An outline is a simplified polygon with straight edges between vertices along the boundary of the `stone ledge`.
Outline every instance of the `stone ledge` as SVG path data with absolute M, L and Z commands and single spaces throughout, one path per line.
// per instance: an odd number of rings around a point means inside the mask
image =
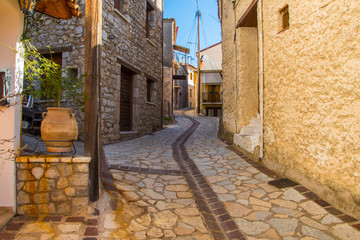
M 49 156 L 43 155 L 41 156 L 21 156 L 16 158 L 16 162 L 19 163 L 66 163 L 88 163 L 92 160 L 91 159 L 90 157 L 81 156 L 77 157 L 73 157 L 53 156 Z
M 154 46 L 155 48 L 156 45 L 155 44 L 151 39 L 147 38 L 146 37 L 147 42 Z
M 130 15 L 126 14 L 125 15 L 121 13 L 121 12 L 116 9 L 114 9 L 114 12 L 118 15 L 125 21 L 128 23 L 130 23 L 129 16 Z

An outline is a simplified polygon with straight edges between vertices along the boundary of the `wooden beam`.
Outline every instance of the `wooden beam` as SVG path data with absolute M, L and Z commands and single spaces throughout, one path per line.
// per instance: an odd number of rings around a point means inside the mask
M 188 54 L 190 53 L 190 49 L 179 45 L 174 44 L 173 46 L 174 50 L 182 52 Z
M 85 80 L 85 90 L 87 97 L 85 102 L 84 145 L 84 151 L 85 155 L 91 157 L 89 173 L 90 177 L 89 186 L 90 201 L 95 201 L 99 199 L 99 184 L 100 166 L 101 142 L 100 135 L 101 131 L 100 122 L 101 116 L 99 104 L 100 100 L 100 80 L 101 72 L 100 68 L 101 52 L 100 44 L 101 38 L 101 0 L 86 0 L 85 21 L 85 71 L 86 75 Z
M 186 80 L 187 79 L 187 75 L 173 75 L 173 79 L 176 80 Z

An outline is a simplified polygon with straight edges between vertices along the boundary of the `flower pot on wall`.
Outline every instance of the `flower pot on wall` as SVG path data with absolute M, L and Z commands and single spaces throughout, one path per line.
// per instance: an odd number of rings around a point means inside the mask
M 41 124 L 41 136 L 46 145 L 49 152 L 71 152 L 74 141 L 77 140 L 78 134 L 78 126 L 72 109 L 66 108 L 48 107 L 46 112 L 43 113 L 43 120 Z

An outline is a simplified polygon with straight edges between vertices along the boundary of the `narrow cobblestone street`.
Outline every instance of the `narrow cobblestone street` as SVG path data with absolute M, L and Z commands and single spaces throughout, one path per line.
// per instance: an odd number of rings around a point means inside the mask
M 105 146 L 105 158 L 103 162 L 102 173 L 105 189 L 97 205 L 90 207 L 89 215 L 67 217 L 63 216 L 17 217 L 0 234 L 0 239 L 84 239 L 88 240 L 103 239 L 276 239 L 294 240 L 299 239 L 309 240 L 314 239 L 360 239 L 360 224 L 357 220 L 337 210 L 305 188 L 290 181 L 282 181 L 277 188 L 268 182 L 280 178 L 259 164 L 249 160 L 230 146 L 218 139 L 219 118 L 193 116 L 191 111 L 177 113 L 175 125 L 170 125 L 160 131 L 142 137 Z

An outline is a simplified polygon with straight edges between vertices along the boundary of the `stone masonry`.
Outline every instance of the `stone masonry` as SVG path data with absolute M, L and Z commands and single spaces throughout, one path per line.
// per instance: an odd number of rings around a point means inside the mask
M 45 214 L 49 215 L 56 214 L 64 215 L 79 214 L 87 210 L 89 199 L 89 189 L 88 185 L 89 173 L 89 166 L 90 158 L 86 157 L 79 157 L 73 158 L 69 157 L 41 156 L 37 157 L 33 156 L 24 156 L 16 158 L 17 170 L 17 213 L 21 215 L 38 215 Z
M 123 1 L 118 10 L 113 0 L 104 0 L 102 4 L 101 63 L 101 93 L 102 131 L 103 143 L 115 142 L 125 136 L 120 131 L 120 108 L 121 72 L 126 68 L 132 72 L 130 105 L 131 111 L 131 134 L 144 134 L 161 128 L 162 94 L 162 0 L 149 0 Z M 35 45 L 41 52 L 48 53 L 48 45 L 54 53 L 62 53 L 62 66 L 77 69 L 78 75 L 85 74 L 84 64 L 85 52 L 84 44 L 85 28 L 85 0 L 77 1 L 84 16 L 80 19 L 74 18 L 67 20 L 58 21 L 43 15 L 39 24 L 38 31 L 31 34 Z M 79 124 L 79 139 L 83 138 L 83 130 L 84 114 L 78 109 L 76 113 Z M 151 101 L 147 101 L 147 83 L 151 80 Z M 147 25 L 147 12 L 149 16 Z
M 253 159 L 262 158 L 262 162 L 277 173 L 297 181 L 349 215 L 360 218 L 360 190 L 359 186 L 360 176 L 360 149 L 357 145 L 360 141 L 359 109 L 360 97 L 356 89 L 359 84 L 358 74 L 360 50 L 354 46 L 359 45 L 360 23 L 351 21 L 360 11 L 360 4 L 345 0 L 333 1 L 326 0 L 304 1 L 265 0 L 219 1 L 219 11 L 222 22 L 223 43 L 224 115 L 222 126 L 223 136 L 230 140 L 237 134 L 243 135 L 243 140 L 253 140 L 247 136 L 260 135 L 256 143 L 250 144 L 255 148 L 250 151 L 246 148 L 247 142 L 242 141 L 241 150 Z M 234 32 L 237 38 L 234 42 Z

